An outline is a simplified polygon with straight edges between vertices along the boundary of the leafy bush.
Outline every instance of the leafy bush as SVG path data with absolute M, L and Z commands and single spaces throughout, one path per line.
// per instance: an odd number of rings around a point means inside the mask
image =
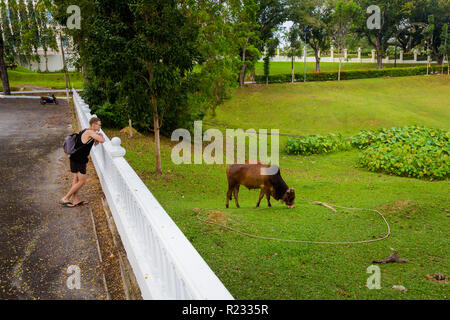
M 107 101 L 99 106 L 97 106 L 92 109 L 92 113 L 97 115 L 101 119 L 103 127 L 111 128 L 115 127 L 122 128 L 128 123 L 128 119 L 126 114 L 121 106 L 117 104 L 112 104 Z
M 416 75 L 424 75 L 427 71 L 426 65 L 423 66 L 413 67 L 396 68 L 374 69 L 352 70 L 346 71 L 341 71 L 341 80 L 360 79 L 368 78 L 389 77 L 411 76 Z M 306 81 L 321 81 L 338 80 L 338 71 L 331 71 L 329 72 L 308 72 L 306 75 Z M 274 83 L 291 82 L 292 78 L 292 74 L 277 74 L 273 75 L 269 75 L 268 80 L 269 83 Z M 258 83 L 266 83 L 266 77 L 262 75 L 256 75 L 254 80 Z M 429 72 L 441 72 L 441 66 L 436 65 L 432 65 L 429 70 Z M 301 74 L 294 74 L 296 81 L 303 81 L 304 76 L 302 72 Z M 444 66 L 444 72 L 447 72 L 447 66 Z
M 342 137 L 342 135 L 329 134 L 325 136 L 319 135 L 311 135 L 300 138 L 289 138 L 285 145 L 285 149 L 288 154 L 307 155 L 327 153 L 337 152 L 338 151 L 349 150 L 351 147 L 350 141 Z
M 362 149 L 362 153 L 359 159 L 359 164 L 375 172 L 384 172 L 401 176 L 421 178 L 444 179 L 450 176 L 449 156 L 450 150 L 449 137 L 450 139 L 450 131 L 414 126 L 408 127 L 394 127 L 390 129 L 381 129 L 376 132 L 366 131 L 361 131 L 357 136 L 353 137 L 351 142 L 352 146 Z

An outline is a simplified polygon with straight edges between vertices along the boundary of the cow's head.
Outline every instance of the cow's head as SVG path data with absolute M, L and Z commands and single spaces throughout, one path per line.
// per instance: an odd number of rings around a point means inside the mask
M 283 199 L 282 197 L 281 202 L 285 203 L 288 207 L 289 208 L 294 208 L 295 194 L 294 188 L 289 188 L 285 193 L 283 196 Z

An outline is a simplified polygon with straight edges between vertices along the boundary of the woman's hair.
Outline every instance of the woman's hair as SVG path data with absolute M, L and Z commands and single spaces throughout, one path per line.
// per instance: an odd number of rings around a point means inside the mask
M 90 119 L 89 124 L 92 125 L 94 123 L 101 121 L 98 117 L 94 117 Z

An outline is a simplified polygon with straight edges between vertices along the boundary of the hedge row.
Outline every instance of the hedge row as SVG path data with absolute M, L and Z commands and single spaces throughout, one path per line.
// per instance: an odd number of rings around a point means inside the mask
M 341 80 L 372 78 L 385 77 L 395 77 L 419 75 L 424 75 L 427 71 L 427 67 L 425 64 L 424 66 L 414 67 L 395 68 L 375 69 L 352 70 L 348 71 L 341 71 Z M 338 71 L 332 71 L 330 72 L 308 72 L 306 75 L 306 81 L 323 81 L 338 80 Z M 269 83 L 276 83 L 291 82 L 292 76 L 291 74 L 278 74 L 274 75 L 269 75 L 268 80 Z M 440 73 L 443 67 L 436 65 L 431 65 L 429 72 L 435 72 Z M 266 77 L 263 75 L 257 75 L 254 80 L 258 83 L 266 83 Z M 304 77 L 303 73 L 299 74 L 295 73 L 295 78 L 297 82 L 303 81 Z M 444 66 L 444 72 L 447 73 L 448 66 Z

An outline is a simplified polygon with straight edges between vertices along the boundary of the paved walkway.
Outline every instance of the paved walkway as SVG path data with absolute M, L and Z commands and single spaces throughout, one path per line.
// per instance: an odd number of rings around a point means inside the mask
M 41 106 L 37 100 L 21 99 L 0 99 L 0 299 L 104 299 L 106 295 L 97 247 L 89 207 L 65 208 L 58 204 L 58 200 L 67 192 L 71 184 L 68 159 L 61 148 L 65 135 L 71 133 L 72 115 L 69 107 L 66 102 L 61 100 L 59 106 L 51 105 Z M 69 289 L 67 283 L 68 277 L 75 280 L 75 273 L 68 273 L 69 266 L 78 266 L 80 271 L 81 289 Z

